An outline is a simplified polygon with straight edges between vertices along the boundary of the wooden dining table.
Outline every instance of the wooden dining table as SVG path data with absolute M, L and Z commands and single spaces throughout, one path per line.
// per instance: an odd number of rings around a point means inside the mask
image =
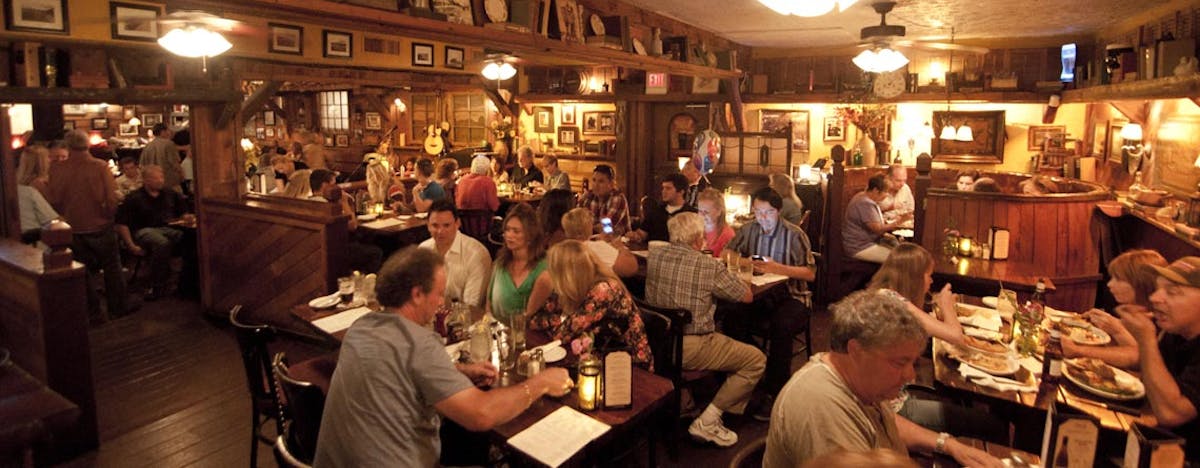
M 668 404 L 675 389 L 671 381 L 634 365 L 632 376 L 632 406 L 622 409 L 599 409 L 584 413 L 611 427 L 607 432 L 589 443 L 569 460 L 565 465 L 586 466 L 609 460 L 622 443 L 636 442 L 643 435 L 649 439 L 649 452 L 650 466 L 656 466 L 655 453 L 656 431 L 648 425 L 653 422 L 671 423 Z M 502 444 L 511 455 L 532 462 L 536 461 L 508 444 L 508 440 L 564 406 L 580 410 L 577 395 L 573 392 L 559 398 L 546 396 L 537 400 L 524 412 L 512 420 L 489 431 L 488 437 L 498 444 Z M 312 331 L 337 343 L 345 337 L 345 330 L 329 333 L 314 325 L 314 321 L 350 310 L 344 306 L 323 310 L 314 309 L 306 304 L 300 304 L 293 307 L 290 312 L 293 317 L 308 325 Z M 529 347 L 546 344 L 551 340 L 546 334 L 531 330 L 526 333 Z M 512 375 L 512 382 L 517 384 L 522 378 Z M 475 310 L 473 315 L 477 315 L 481 310 Z
M 966 445 L 979 449 L 1001 460 L 1011 460 L 1015 462 L 1017 459 L 1031 466 L 1040 465 L 1040 456 L 1012 448 L 1005 445 L 967 437 L 956 437 L 955 440 Z M 919 466 L 930 468 L 937 467 L 958 466 L 957 462 L 950 456 L 943 454 L 934 454 L 914 453 L 910 456 Z

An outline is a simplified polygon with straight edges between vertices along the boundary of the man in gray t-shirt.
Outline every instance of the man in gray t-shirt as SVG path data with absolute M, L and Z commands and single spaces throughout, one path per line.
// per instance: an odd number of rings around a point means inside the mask
M 326 402 L 314 463 L 315 467 L 400 466 L 437 466 L 441 445 L 438 434 L 442 415 L 473 431 L 484 431 L 513 419 L 544 394 L 559 396 L 571 390 L 571 381 L 563 368 L 550 368 L 518 385 L 485 391 L 471 384 L 488 385 L 496 378 L 496 369 L 489 364 L 452 364 L 436 335 L 426 327 L 443 301 L 447 274 L 438 253 L 412 246 L 395 254 L 382 267 L 375 292 L 384 310 L 370 313 L 357 320 L 346 334 Z
M 899 215 L 893 223 L 885 223 L 880 208 L 879 204 L 887 195 L 887 183 L 884 174 L 877 174 L 869 179 L 867 189 L 855 195 L 848 204 L 842 226 L 842 237 L 844 253 L 856 259 L 876 263 L 883 263 L 890 252 L 891 247 L 880 244 L 886 233 L 901 228 L 903 223 L 913 217 L 911 212 Z

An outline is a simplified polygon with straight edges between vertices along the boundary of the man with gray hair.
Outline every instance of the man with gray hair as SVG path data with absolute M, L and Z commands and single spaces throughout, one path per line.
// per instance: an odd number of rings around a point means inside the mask
M 89 136 L 83 130 L 73 130 L 64 137 L 68 154 L 67 159 L 51 165 L 46 199 L 71 227 L 74 235 L 72 248 L 76 259 L 85 265 L 92 274 L 103 269 L 109 318 L 126 314 L 126 286 L 123 278 L 118 237 L 114 227 L 114 216 L 119 205 L 115 181 L 105 162 L 91 156 L 89 152 Z M 89 309 L 94 319 L 103 321 L 106 317 L 101 313 L 95 287 L 89 285 Z
M 964 466 L 981 467 L 1001 467 L 1000 461 L 986 453 L 957 441 L 947 433 L 935 433 L 895 414 L 888 403 L 898 396 L 903 386 L 915 378 L 914 364 L 924 350 L 928 337 L 918 320 L 907 311 L 907 304 L 901 299 L 874 291 L 860 291 L 831 306 L 832 322 L 830 333 L 831 352 L 814 355 L 808 364 L 794 374 L 779 394 L 772 411 L 763 463 L 764 468 L 794 467 L 823 454 L 841 449 L 866 452 L 878 448 L 892 449 L 904 454 L 911 449 L 947 454 Z
M 693 421 L 688 430 L 693 437 L 727 447 L 737 443 L 737 434 L 725 427 L 721 419 L 723 412 L 739 414 L 744 412 L 754 388 L 764 372 L 766 359 L 762 352 L 753 346 L 733 339 L 716 331 L 714 316 L 716 298 L 746 303 L 752 302 L 752 290 L 717 259 L 701 252 L 705 244 L 703 217 L 692 211 L 673 216 L 667 221 L 671 245 L 650 251 L 647 262 L 646 299 L 654 307 L 688 310 L 693 318 L 685 327 L 682 365 L 685 370 L 712 370 L 731 373 L 701 415 Z

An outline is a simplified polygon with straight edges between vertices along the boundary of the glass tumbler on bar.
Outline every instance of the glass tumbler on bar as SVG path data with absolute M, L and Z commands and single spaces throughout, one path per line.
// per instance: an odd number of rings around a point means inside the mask
M 738 258 L 739 265 L 738 274 L 740 279 L 747 282 L 751 281 L 753 274 L 753 261 L 749 258 Z

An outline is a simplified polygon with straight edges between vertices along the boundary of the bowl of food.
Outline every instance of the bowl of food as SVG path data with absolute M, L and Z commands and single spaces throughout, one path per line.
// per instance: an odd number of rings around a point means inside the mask
M 1113 200 L 1103 201 L 1096 203 L 1096 205 L 1106 216 L 1114 218 L 1122 216 L 1124 213 L 1124 209 L 1120 202 Z
M 1164 190 L 1147 190 L 1143 189 L 1132 192 L 1132 199 L 1139 204 L 1151 206 L 1161 206 L 1166 198 L 1170 196 L 1170 193 Z

